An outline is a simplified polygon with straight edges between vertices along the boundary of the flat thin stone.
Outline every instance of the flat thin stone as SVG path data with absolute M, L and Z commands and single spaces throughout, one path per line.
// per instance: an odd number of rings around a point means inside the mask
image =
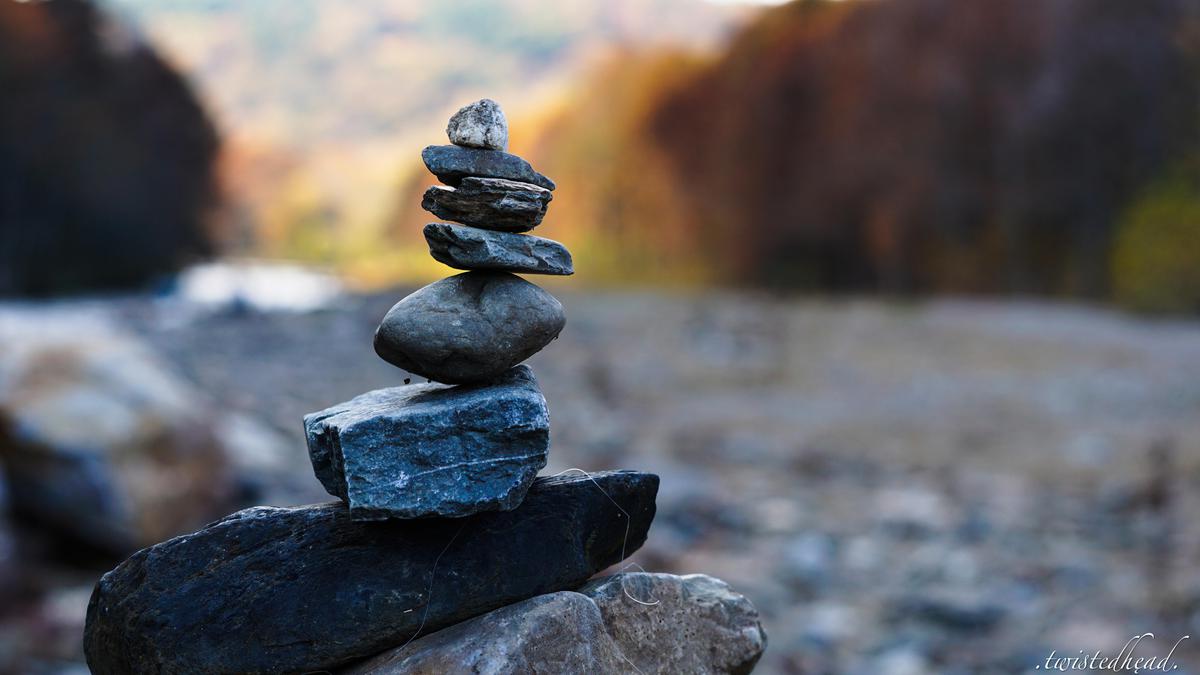
M 398 367 L 422 377 L 449 384 L 489 382 L 542 349 L 560 333 L 566 322 L 561 303 L 544 289 L 507 272 L 471 271 L 434 282 L 399 301 L 385 316 L 375 334 L 374 347 L 380 357 Z
M 436 384 L 416 384 L 373 391 L 303 418 L 313 470 L 328 492 L 346 502 L 352 518 L 362 520 L 435 516 L 460 517 L 483 511 L 514 509 L 520 504 L 538 471 L 546 465 L 549 442 L 549 420 L 545 400 L 530 369 L 524 365 L 513 368 L 492 384 L 451 386 Z
M 532 184 L 494 178 L 467 177 L 462 179 L 458 187 L 432 186 L 427 189 L 422 200 L 421 207 L 439 217 L 485 229 L 512 232 L 524 232 L 532 229 L 541 223 L 552 197 L 550 191 Z
M 424 235 L 433 258 L 454 268 L 469 270 L 493 270 L 554 275 L 570 275 L 574 272 L 571 254 L 561 243 L 552 240 L 529 235 L 490 231 L 466 226 L 442 223 L 432 223 L 425 226 Z
M 427 146 L 422 152 L 422 158 L 428 169 L 444 183 L 455 187 L 466 177 L 472 176 L 498 178 L 519 182 L 530 183 L 552 191 L 556 187 L 553 181 L 534 170 L 525 159 L 502 151 L 460 147 L 455 145 Z
M 199 531 L 141 550 L 99 580 L 88 608 L 83 645 L 88 664 L 95 675 L 158 673 L 163 674 L 272 673 L 329 671 L 400 645 L 412 638 L 530 597 L 572 588 L 641 547 L 654 514 L 658 477 L 638 472 L 612 472 L 592 475 L 537 479 L 520 508 L 457 519 L 354 521 L 341 502 L 293 508 L 257 507 L 236 513 Z M 630 516 L 626 519 L 609 497 Z
M 500 107 L 495 101 L 485 98 L 463 107 L 450 118 L 447 128 L 447 133 L 450 143 L 461 146 L 506 151 L 508 143 L 508 126 L 506 118 Z

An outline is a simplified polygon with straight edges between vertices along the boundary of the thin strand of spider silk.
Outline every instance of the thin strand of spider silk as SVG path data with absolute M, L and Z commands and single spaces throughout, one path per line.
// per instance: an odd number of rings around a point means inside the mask
M 622 546 L 620 559 L 624 560 L 626 556 L 626 549 L 630 531 L 631 517 L 594 478 L 588 471 L 575 467 L 571 467 L 550 477 L 557 477 L 573 471 L 581 473 L 588 478 L 625 517 L 625 533 Z M 625 579 L 621 578 L 622 591 L 625 596 L 636 603 L 647 606 L 654 606 L 659 604 L 660 600 L 643 601 L 630 594 L 625 584 Z M 631 566 L 636 566 L 641 572 L 646 573 L 645 569 L 639 564 L 631 562 L 622 569 L 622 573 Z
M 406 647 L 416 639 L 424 629 L 428 615 L 429 608 L 432 603 L 432 592 L 437 570 L 441 559 L 453 544 L 466 526 L 466 521 L 463 522 L 436 558 L 433 565 L 427 590 L 427 600 L 422 614 L 422 618 L 417 630 L 404 644 L 400 646 L 397 650 L 401 650 Z

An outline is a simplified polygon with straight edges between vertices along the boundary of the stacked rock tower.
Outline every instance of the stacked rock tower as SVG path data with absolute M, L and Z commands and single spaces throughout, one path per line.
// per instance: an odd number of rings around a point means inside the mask
M 423 204 L 436 215 L 462 224 L 432 223 L 424 231 L 434 258 L 467 272 L 435 282 L 399 301 L 384 317 L 373 340 L 376 352 L 387 361 L 428 381 L 372 391 L 303 419 L 315 477 L 341 501 L 293 508 L 256 507 L 235 513 L 200 530 L 141 550 L 99 580 L 90 603 L 83 647 L 93 673 L 271 673 L 331 671 L 406 643 L 421 635 L 536 596 L 575 588 L 643 545 L 655 511 L 658 476 L 630 471 L 536 478 L 548 460 L 549 418 L 545 399 L 524 360 L 556 338 L 566 323 L 562 306 L 552 295 L 513 273 L 572 274 L 571 256 L 561 244 L 526 234 L 543 216 L 555 185 L 520 158 L 504 152 L 508 128 L 496 103 L 483 99 L 453 116 L 448 131 L 453 145 L 425 148 L 426 165 L 446 185 L 429 188 Z
M 545 215 L 555 184 L 520 158 L 505 152 L 508 134 L 505 116 L 497 104 L 487 98 L 464 107 L 452 117 L 446 131 L 453 145 L 429 146 L 421 153 L 427 168 L 445 184 L 428 188 L 421 205 L 436 215 L 462 224 L 431 223 L 423 230 L 433 258 L 466 272 L 433 283 L 400 300 L 384 317 L 373 339 L 379 357 L 431 383 L 377 391 L 305 418 L 311 458 L 317 475 L 328 491 L 346 502 L 355 519 L 415 518 L 431 516 L 459 517 L 482 511 L 513 509 L 521 503 L 537 472 L 547 464 L 549 421 L 546 403 L 528 366 L 518 365 L 558 336 L 566 321 L 561 303 L 546 291 L 513 273 L 570 275 L 573 271 L 570 253 L 560 243 L 523 233 L 535 228 Z

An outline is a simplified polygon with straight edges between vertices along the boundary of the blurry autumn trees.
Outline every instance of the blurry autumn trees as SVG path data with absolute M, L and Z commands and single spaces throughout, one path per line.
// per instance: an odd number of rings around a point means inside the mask
M 765 286 L 850 291 L 1050 294 L 1126 300 L 1137 306 L 1200 310 L 1194 269 L 1200 269 L 1196 185 L 1171 167 L 1196 154 L 1200 108 L 1195 1 L 1185 0 L 879 0 L 839 2 L 800 1 L 768 11 L 734 38 L 727 51 L 707 64 L 676 56 L 626 55 L 597 70 L 572 102 L 524 148 L 561 186 L 544 227 L 577 246 L 611 275 L 645 279 L 647 269 L 699 270 L 710 280 Z
M 141 285 L 211 250 L 205 217 L 216 196 L 212 168 L 217 149 L 217 134 L 184 81 L 143 43 L 103 19 L 92 4 L 81 0 L 23 3 L 0 1 L 0 295 L 35 295 Z
M 539 232 L 570 245 L 584 280 L 732 284 L 842 292 L 1039 294 L 1118 300 L 1131 306 L 1168 311 L 1200 311 L 1200 169 L 1200 0 L 801 0 L 763 12 L 714 56 L 630 46 L 577 79 L 559 104 L 533 118 L 513 116 L 512 147 L 561 185 Z M 209 251 L 217 135 L 186 84 L 144 44 L 106 21 L 86 1 L 0 2 L 0 294 L 35 294 L 139 285 Z M 341 147 L 332 131 L 316 174 L 303 152 L 281 152 L 243 137 L 223 159 L 229 188 L 223 218 L 255 241 L 236 242 L 237 251 L 360 267 L 382 282 L 408 272 L 434 274 L 419 238 L 419 196 L 428 179 L 417 166 L 402 173 L 400 202 L 384 224 L 382 198 L 362 199 L 369 186 L 382 195 L 394 160 L 390 148 Z M 419 14 L 381 1 L 376 10 L 342 26 L 342 46 L 354 47 L 361 32 L 391 46 L 435 31 L 440 4 Z M 374 118 L 393 120 L 393 99 L 358 93 L 337 100 L 337 107 L 368 106 Z M 306 57 L 284 69 L 307 98 L 308 73 L 322 68 Z M 168 3 L 220 19 L 243 4 Z M 283 37 L 269 33 L 264 55 Z M 313 12 L 342 6 L 305 3 Z M 499 29 L 472 27 L 485 37 Z

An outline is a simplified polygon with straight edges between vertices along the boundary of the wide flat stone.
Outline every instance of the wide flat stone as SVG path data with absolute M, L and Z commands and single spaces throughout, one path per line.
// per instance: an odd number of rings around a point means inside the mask
M 464 516 L 483 511 L 513 509 L 520 504 L 537 473 L 546 464 L 549 441 L 549 420 L 545 400 L 530 369 L 522 365 L 511 369 L 492 384 L 478 385 L 415 384 L 372 391 L 303 419 L 314 472 L 329 493 L 346 501 L 353 519 L 415 518 L 430 516 Z
M 375 334 L 374 348 L 381 358 L 411 373 L 440 382 L 451 384 L 489 382 L 534 354 L 558 336 L 565 324 L 565 315 L 561 304 L 551 294 L 521 278 L 506 272 L 472 271 L 437 281 L 409 295 L 392 307 L 383 319 Z
M 524 232 L 534 228 L 542 221 L 552 196 L 550 191 L 532 184 L 494 178 L 466 177 L 456 187 L 432 186 L 427 189 L 422 199 L 422 208 L 441 218 L 485 229 L 512 232 Z
M 454 519 L 354 521 L 340 502 L 294 508 L 259 507 L 242 511 L 190 534 L 141 550 L 99 580 L 88 608 L 84 644 L 89 668 L 97 675 L 121 673 L 269 673 L 331 670 L 405 643 L 422 628 L 422 635 L 529 597 L 579 587 L 588 577 L 641 547 L 653 516 L 658 477 L 641 472 L 610 472 L 587 477 L 538 478 L 519 509 Z
M 554 275 L 569 275 L 574 274 L 572 256 L 561 243 L 549 239 L 521 234 L 489 231 L 467 226 L 442 223 L 432 223 L 425 226 L 424 235 L 433 258 L 453 268 L 471 270 L 493 270 Z
M 450 118 L 447 128 L 447 133 L 450 143 L 461 146 L 500 150 L 506 150 L 508 143 L 508 126 L 506 118 L 499 105 L 491 99 L 482 99 L 461 108 Z
M 620 574 L 596 580 L 577 592 L 565 591 L 536 597 L 476 617 L 377 656 L 344 671 L 342 675 L 416 675 L 486 673 L 494 675 L 571 672 L 611 673 L 714 674 L 750 673 L 763 651 L 767 641 L 756 610 L 745 597 L 732 591 L 724 582 L 704 575 L 638 574 Z
M 554 190 L 556 186 L 552 180 L 534 170 L 527 160 L 503 151 L 461 147 L 456 145 L 440 145 L 425 147 L 421 154 L 425 165 L 439 180 L 448 185 L 456 186 L 465 178 L 471 176 L 497 178 L 536 185 L 549 190 Z

